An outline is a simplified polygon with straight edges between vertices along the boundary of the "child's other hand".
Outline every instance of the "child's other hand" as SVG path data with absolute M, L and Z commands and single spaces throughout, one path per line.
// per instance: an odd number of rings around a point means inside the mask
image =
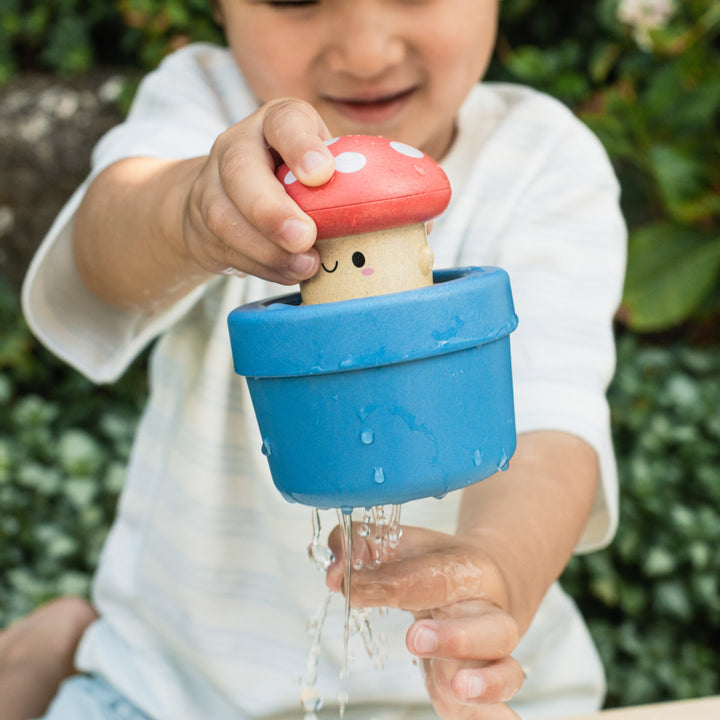
M 380 606 L 400 608 L 412 612 L 416 620 L 405 635 L 408 649 L 422 661 L 427 689 L 436 711 L 445 720 L 517 720 L 517 716 L 505 703 L 522 687 L 523 671 L 511 654 L 519 640 L 519 627 L 508 611 L 508 589 L 501 570 L 475 537 L 454 536 L 423 529 L 404 526 L 402 538 L 396 549 L 387 551 L 380 566 L 353 571 L 351 601 L 354 607 Z M 342 590 L 344 562 L 339 528 L 335 528 L 330 538 L 330 546 L 336 558 L 327 575 L 328 586 L 335 591 Z M 366 562 L 375 550 L 355 534 L 353 556 Z
M 187 252 L 197 265 L 209 272 L 231 274 L 250 274 L 282 284 L 292 284 L 312 276 L 319 266 L 318 253 L 313 249 L 316 231 L 314 224 L 289 197 L 273 173 L 279 157 L 285 162 L 302 183 L 312 186 L 322 185 L 334 173 L 334 158 L 323 142 L 332 136 L 321 118 L 309 104 L 293 98 L 269 102 L 246 119 L 232 126 L 218 137 L 209 155 L 202 164 L 195 166 L 196 176 L 191 184 L 184 210 L 183 239 Z

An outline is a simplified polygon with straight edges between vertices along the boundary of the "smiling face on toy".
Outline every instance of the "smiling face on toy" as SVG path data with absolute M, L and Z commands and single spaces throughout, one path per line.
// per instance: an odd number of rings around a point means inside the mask
M 322 262 L 317 275 L 300 285 L 304 304 L 334 301 L 376 295 L 422 287 L 432 284 L 433 253 L 427 243 L 424 223 L 418 223 L 411 226 L 318 240 L 315 246 Z
M 327 183 L 319 187 L 306 187 L 283 165 L 275 172 L 288 193 L 317 225 L 316 245 L 322 265 L 315 276 L 301 284 L 302 302 L 309 304 L 377 295 L 422 287 L 432 284 L 433 253 L 427 244 L 425 223 L 442 212 L 448 204 L 451 192 L 447 178 L 436 162 L 415 148 L 379 137 L 347 136 L 327 142 L 335 158 L 336 171 Z

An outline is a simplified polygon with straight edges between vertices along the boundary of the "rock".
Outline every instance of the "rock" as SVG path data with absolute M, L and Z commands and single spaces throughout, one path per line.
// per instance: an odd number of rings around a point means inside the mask
M 131 81 L 126 73 L 120 74 L 114 71 L 98 71 L 82 78 L 73 80 L 61 80 L 53 76 L 38 74 L 22 74 L 0 89 L 0 273 L 14 288 L 19 289 L 29 261 L 61 207 L 88 173 L 91 150 L 99 138 L 123 118 L 116 101 L 125 83 Z

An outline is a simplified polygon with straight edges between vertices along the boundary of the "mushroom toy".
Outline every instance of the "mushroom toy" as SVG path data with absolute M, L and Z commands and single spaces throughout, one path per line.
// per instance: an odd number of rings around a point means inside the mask
M 327 144 L 335 158 L 336 170 L 330 180 L 319 188 L 302 185 L 284 163 L 275 173 L 290 196 L 313 220 L 317 227 L 316 247 L 322 263 L 316 275 L 300 285 L 304 305 L 371 296 L 429 286 L 432 282 L 433 253 L 427 243 L 426 222 L 442 213 L 450 202 L 451 188 L 445 173 L 435 161 L 414 147 L 381 137 L 353 135 L 330 140 Z
M 451 185 L 438 165 L 417 149 L 379 137 L 347 136 L 328 142 L 337 166 L 331 180 L 319 187 L 304 187 L 284 165 L 279 167 L 276 175 L 292 198 L 316 222 L 321 269 L 295 293 L 245 304 L 229 313 L 228 321 L 234 369 L 247 379 L 265 455 L 276 487 L 286 499 L 319 508 L 337 508 L 346 511 L 442 495 L 480 480 L 506 467 L 516 445 L 509 336 L 517 324 L 507 272 L 497 267 L 467 267 L 432 271 L 432 253 L 426 242 L 425 223 L 448 207 Z

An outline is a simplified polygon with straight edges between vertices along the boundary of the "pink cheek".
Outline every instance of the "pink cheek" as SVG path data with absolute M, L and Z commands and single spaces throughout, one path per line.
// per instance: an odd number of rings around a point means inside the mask
M 373 274 L 375 269 L 371 268 L 364 268 L 360 271 L 364 276 L 368 276 Z

